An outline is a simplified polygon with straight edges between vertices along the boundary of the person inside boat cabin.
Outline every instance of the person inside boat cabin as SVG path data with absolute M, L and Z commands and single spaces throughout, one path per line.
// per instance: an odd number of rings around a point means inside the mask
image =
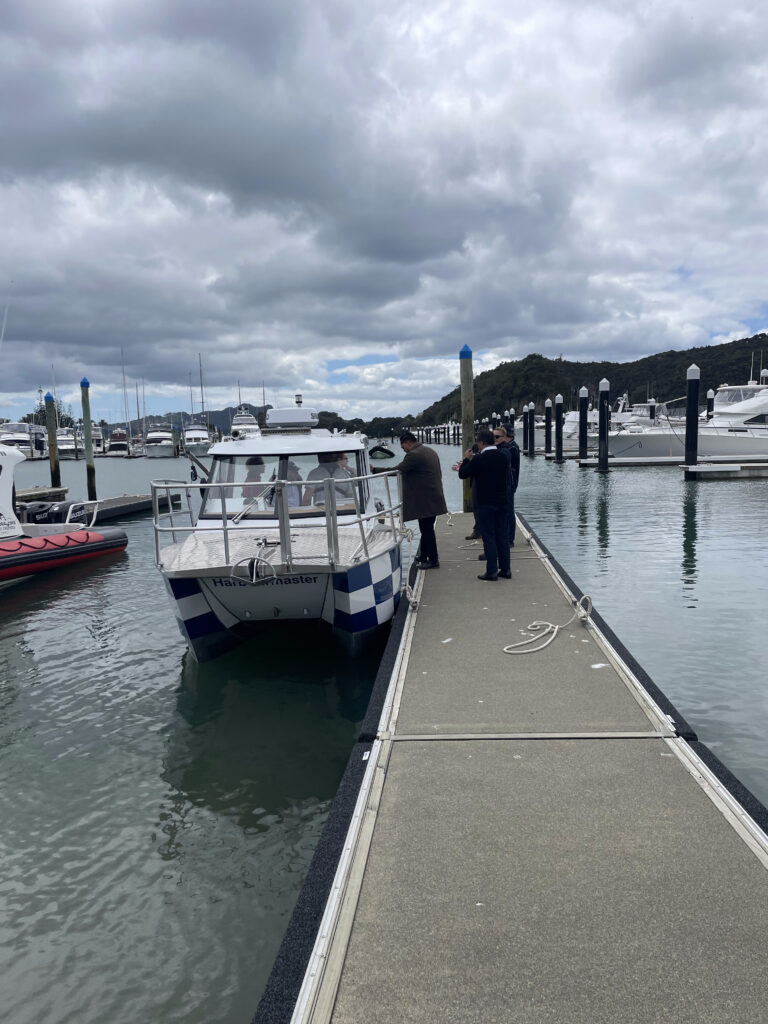
M 261 483 L 265 467 L 262 456 L 250 456 L 246 462 L 246 472 L 245 481 L 242 487 L 242 496 L 245 498 L 257 498 L 262 496 L 267 489 L 267 485 Z
M 323 505 L 325 501 L 325 491 L 324 482 L 328 477 L 338 481 L 334 487 L 337 500 L 351 499 L 352 495 L 352 487 L 348 479 L 353 475 L 348 468 L 348 453 L 340 452 L 318 453 L 318 465 L 307 474 L 307 485 L 304 490 L 303 505 Z
M 353 474 L 349 468 L 349 456 L 346 452 L 335 453 L 336 465 L 331 474 L 334 479 L 341 482 L 335 484 L 336 496 L 348 499 L 352 499 L 352 485 L 349 481 Z
M 280 479 L 285 480 L 289 483 L 283 490 L 289 507 L 297 507 L 302 505 L 302 490 L 301 486 L 302 478 L 298 467 L 295 462 L 281 457 L 277 471 L 272 473 L 270 482 Z M 274 500 L 274 493 L 267 500 L 270 505 Z

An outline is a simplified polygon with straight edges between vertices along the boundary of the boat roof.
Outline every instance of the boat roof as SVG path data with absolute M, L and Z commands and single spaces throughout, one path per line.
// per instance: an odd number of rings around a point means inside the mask
M 359 432 L 352 434 L 333 433 L 326 429 L 285 428 L 272 430 L 267 429 L 257 436 L 216 443 L 209 449 L 208 456 L 236 456 L 265 455 L 270 456 L 289 455 L 305 453 L 311 454 L 328 452 L 366 450 L 368 443 L 367 437 Z

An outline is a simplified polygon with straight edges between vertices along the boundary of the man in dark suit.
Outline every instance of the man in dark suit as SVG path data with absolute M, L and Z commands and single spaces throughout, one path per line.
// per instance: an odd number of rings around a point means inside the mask
M 508 534 L 510 547 L 514 545 L 516 522 L 515 517 L 514 496 L 518 486 L 520 467 L 520 452 L 519 448 L 510 432 L 511 428 L 506 428 L 501 425 L 493 429 L 494 442 L 499 450 L 508 458 L 510 471 L 508 498 Z
M 418 519 L 421 536 L 420 559 L 416 563 L 417 568 L 425 570 L 440 567 L 434 527 L 437 515 L 446 513 L 447 509 L 442 486 L 442 474 L 439 457 L 433 449 L 419 442 L 412 432 L 404 432 L 400 438 L 400 445 L 405 454 L 403 461 L 394 468 L 401 473 L 403 502 L 403 521 Z M 385 468 L 374 467 L 371 472 L 390 472 Z
M 474 457 L 471 450 L 467 451 L 458 471 L 460 479 L 470 479 L 475 485 L 476 502 L 475 513 L 482 537 L 486 560 L 486 572 L 477 578 L 484 581 L 496 581 L 499 577 L 511 579 L 508 522 L 508 502 L 510 467 L 508 456 L 497 449 L 492 431 L 480 430 L 477 436 L 478 453 Z

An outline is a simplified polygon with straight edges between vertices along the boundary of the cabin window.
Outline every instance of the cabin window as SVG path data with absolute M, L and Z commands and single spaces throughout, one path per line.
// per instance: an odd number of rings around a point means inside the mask
M 356 486 L 360 508 L 365 507 L 368 491 L 351 479 L 362 474 L 360 451 L 339 451 L 326 453 L 302 454 L 217 456 L 214 460 L 209 482 L 224 486 L 206 490 L 200 513 L 200 519 L 221 518 L 223 492 L 228 518 L 247 519 L 274 519 L 278 516 L 275 481 L 285 481 L 282 491 L 291 518 L 308 518 L 325 515 L 326 481 L 333 487 L 337 511 L 340 515 L 355 513 L 354 490 Z

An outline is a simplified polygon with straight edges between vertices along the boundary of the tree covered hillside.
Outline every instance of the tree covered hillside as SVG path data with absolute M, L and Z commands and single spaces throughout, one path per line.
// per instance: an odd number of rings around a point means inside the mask
M 686 371 L 693 362 L 701 369 L 701 395 L 723 383 L 736 384 L 747 382 L 754 357 L 753 375 L 758 381 L 761 365 L 768 368 L 768 334 L 758 334 L 753 337 L 719 345 L 669 351 L 630 362 L 575 362 L 532 354 L 520 360 L 507 362 L 475 377 L 475 417 L 479 418 L 514 408 L 519 415 L 524 405 L 534 402 L 537 411 L 543 412 L 545 400 L 561 393 L 566 410 L 577 407 L 579 387 L 586 386 L 592 399 L 596 397 L 600 379 L 605 378 L 609 381 L 612 398 L 628 391 L 631 402 L 645 401 L 650 396 L 661 402 L 682 397 L 686 394 Z M 458 387 L 417 416 L 418 423 L 428 424 L 441 423 L 460 418 L 460 392 Z

